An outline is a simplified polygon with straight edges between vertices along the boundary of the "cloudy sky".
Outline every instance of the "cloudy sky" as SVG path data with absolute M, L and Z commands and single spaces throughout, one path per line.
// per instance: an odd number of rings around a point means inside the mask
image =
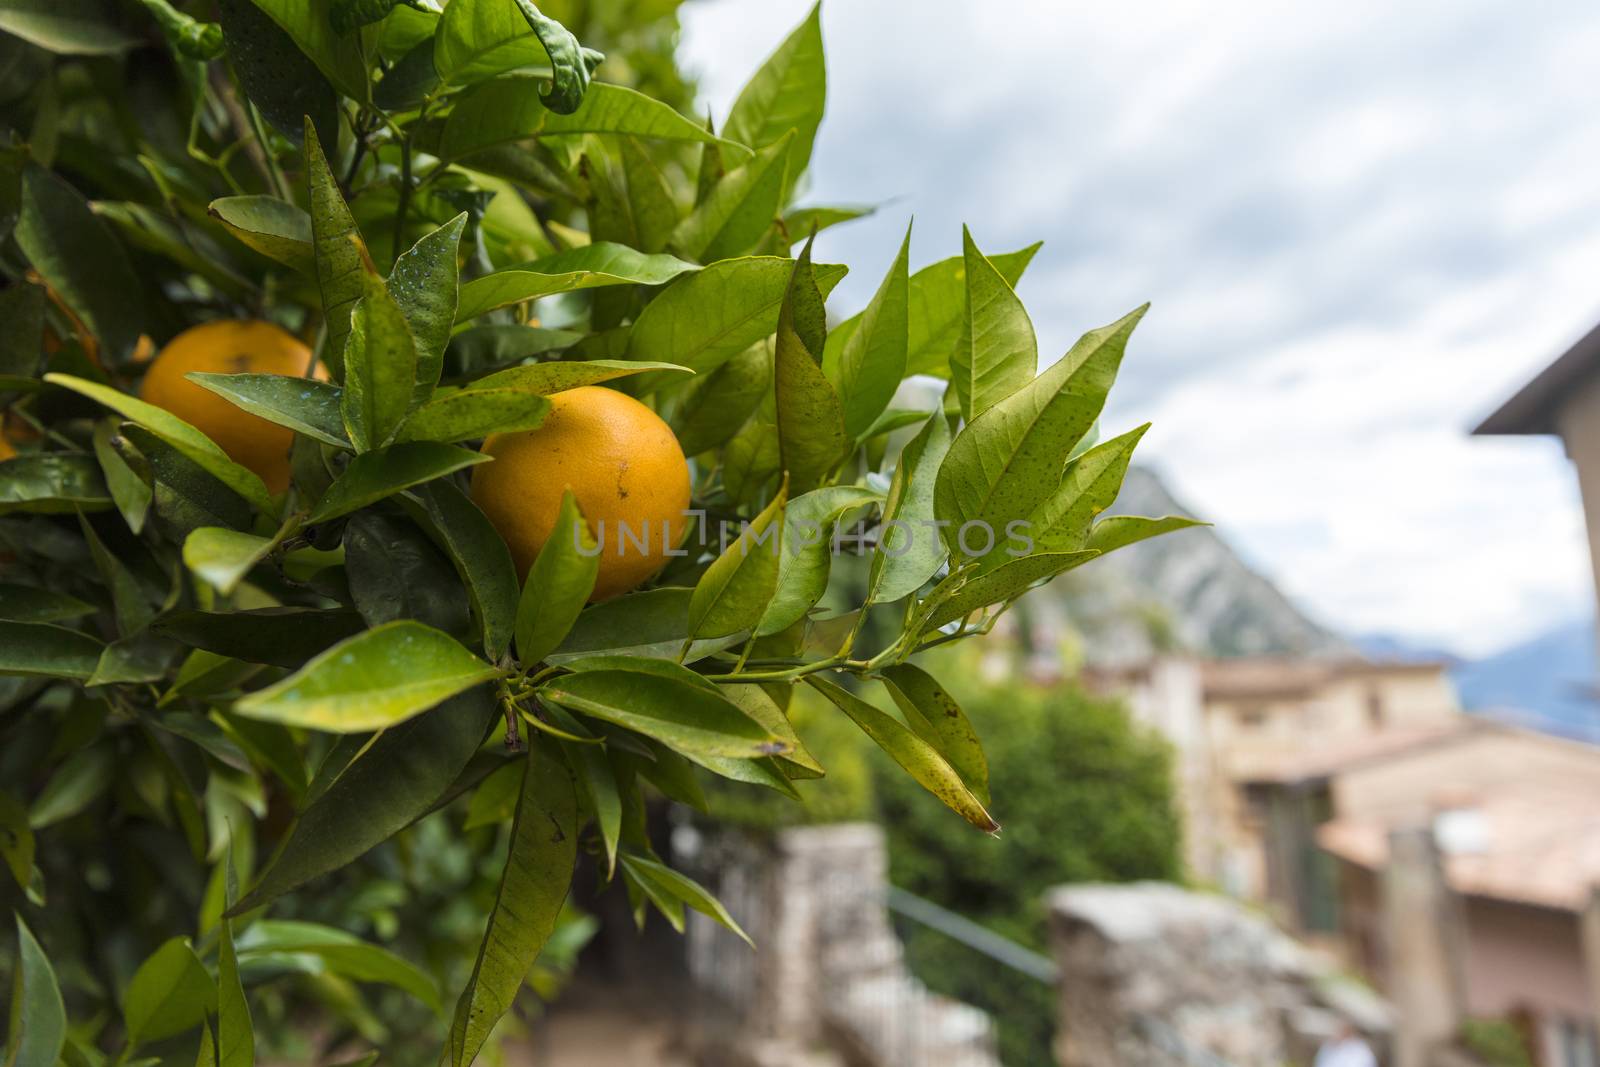
M 824 8 L 831 105 L 816 148 L 808 202 L 889 202 L 877 216 L 819 237 L 818 256 L 853 266 L 832 307 L 846 315 L 868 300 L 914 213 L 913 267 L 959 252 L 963 221 L 988 252 L 1046 242 L 1020 287 L 1049 361 L 1081 334 L 1150 299 L 1154 307 L 1136 335 L 1106 427 L 1109 433 L 1154 420 L 1140 454 L 1164 473 L 1175 492 L 1319 619 L 1352 632 L 1383 632 L 1481 654 L 1592 610 L 1592 588 L 1574 477 L 1555 441 L 1466 437 L 1473 422 L 1600 319 L 1600 99 L 1592 71 L 1600 48 L 1600 7 L 1588 0 L 1511 5 L 1495 0 L 1444 0 L 1197 4 L 1183 0 L 1094 5 L 1041 0 L 834 0 Z M 698 0 L 685 6 L 686 54 L 719 121 L 749 74 L 809 8 L 809 0 Z

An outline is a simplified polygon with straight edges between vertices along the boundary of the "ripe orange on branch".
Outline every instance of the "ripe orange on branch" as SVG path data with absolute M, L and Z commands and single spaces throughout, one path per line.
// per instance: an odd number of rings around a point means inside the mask
M 190 423 L 217 444 L 235 461 L 258 474 L 272 493 L 280 493 L 289 485 L 293 431 L 242 410 L 228 400 L 185 377 L 190 372 L 230 374 L 251 373 L 305 376 L 313 361 L 310 349 L 293 335 L 271 323 L 258 320 L 216 320 L 189 328 L 172 339 L 156 356 L 143 380 L 142 398 Z M 315 377 L 326 377 L 319 364 Z
M 491 435 L 481 448 L 496 461 L 473 467 L 472 496 L 510 547 L 519 573 L 525 575 L 556 525 L 564 492 L 570 488 L 599 545 L 599 571 L 591 600 L 603 600 L 631 590 L 656 574 L 683 539 L 690 499 L 690 479 L 686 459 L 669 426 L 645 404 L 622 393 L 598 386 L 585 386 L 550 395 L 552 409 L 542 424 L 533 430 Z

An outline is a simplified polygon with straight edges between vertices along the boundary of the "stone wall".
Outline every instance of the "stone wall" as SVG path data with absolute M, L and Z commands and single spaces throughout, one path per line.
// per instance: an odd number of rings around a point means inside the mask
M 1057 1058 L 1062 1067 L 1273 1067 L 1308 1062 L 1318 1042 L 1348 1020 L 1382 1047 L 1389 1029 L 1387 1008 L 1373 993 L 1340 977 L 1333 968 L 1258 915 L 1223 897 L 1192 892 L 1164 882 L 1127 885 L 1088 885 L 1059 888 L 1048 897 L 1053 951 L 1061 974 Z

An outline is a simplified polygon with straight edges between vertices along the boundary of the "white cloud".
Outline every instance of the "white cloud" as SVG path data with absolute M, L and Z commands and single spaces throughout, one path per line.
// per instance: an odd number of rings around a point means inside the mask
M 1477 652 L 1508 643 L 1593 606 L 1574 477 L 1554 443 L 1467 439 L 1466 427 L 1600 318 L 1599 126 L 1592 122 L 1592 58 L 1600 49 L 1600 10 L 1582 0 L 1554 0 L 1535 17 L 1491 0 L 1358 0 L 1336 5 L 1156 1 L 1113 7 L 1044 0 L 997 0 L 978 9 L 955 0 L 834 0 L 824 8 L 832 105 L 817 146 L 809 197 L 823 203 L 901 198 L 875 218 L 823 235 L 818 251 L 856 268 L 834 300 L 843 311 L 869 297 L 910 213 L 918 218 L 914 255 L 922 263 L 956 251 L 963 220 L 988 250 L 1047 242 L 1022 285 L 1048 360 L 1082 332 L 1149 298 L 1155 305 L 1135 341 L 1109 425 L 1156 420 L 1144 449 L 1187 499 L 1320 616 L 1352 630 L 1386 630 Z M 685 6 L 686 53 L 719 117 L 760 60 L 810 8 L 806 0 L 704 0 Z

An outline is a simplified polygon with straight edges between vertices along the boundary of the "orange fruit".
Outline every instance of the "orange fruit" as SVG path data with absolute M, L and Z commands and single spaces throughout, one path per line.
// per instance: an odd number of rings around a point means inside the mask
M 142 399 L 174 414 L 199 429 L 235 461 L 258 474 L 274 494 L 287 488 L 290 478 L 289 452 L 294 432 L 245 411 L 219 395 L 184 377 L 191 372 L 230 374 L 254 372 L 304 377 L 312 363 L 312 351 L 296 337 L 272 323 L 256 320 L 215 320 L 187 329 L 171 340 L 156 356 L 143 380 Z M 325 371 L 318 365 L 316 377 L 325 378 Z
M 690 480 L 687 462 L 671 429 L 650 407 L 622 393 L 597 386 L 585 386 L 550 395 L 552 410 L 543 423 L 533 430 L 491 435 L 481 449 L 495 461 L 473 467 L 471 495 L 507 543 L 520 573 L 525 575 L 555 527 L 564 493 L 570 488 L 599 545 L 599 570 L 591 601 L 603 600 L 631 590 L 656 574 L 682 541 L 688 522 Z

